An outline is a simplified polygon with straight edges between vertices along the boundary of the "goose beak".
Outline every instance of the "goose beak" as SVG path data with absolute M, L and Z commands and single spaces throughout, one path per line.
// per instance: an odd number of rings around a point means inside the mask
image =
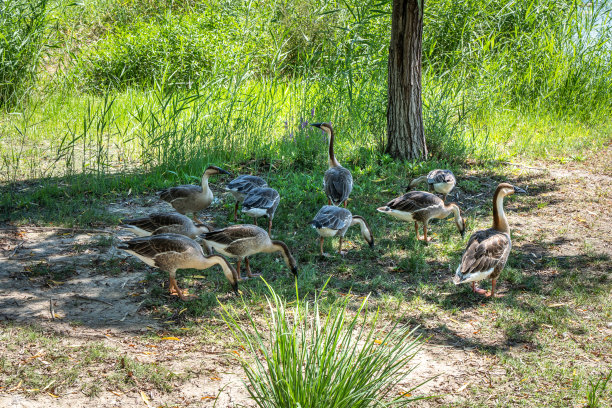
M 374 248 L 374 241 L 373 239 L 369 242 L 368 243 L 370 247 L 370 248 Z
M 292 266 L 291 271 L 295 277 L 298 277 L 298 269 L 297 267 L 293 267 Z
M 238 287 L 238 283 L 236 282 L 235 281 L 232 285 L 233 292 L 237 295 L 239 295 Z
M 231 176 L 231 173 L 223 169 L 219 168 L 218 169 L 218 173 L 222 174 L 226 174 Z
M 316 128 L 321 128 L 322 123 L 312 123 L 311 126 L 318 127 Z
M 521 188 L 514 186 L 513 186 L 515 194 L 516 193 L 522 193 L 526 194 L 527 192 L 527 191 Z

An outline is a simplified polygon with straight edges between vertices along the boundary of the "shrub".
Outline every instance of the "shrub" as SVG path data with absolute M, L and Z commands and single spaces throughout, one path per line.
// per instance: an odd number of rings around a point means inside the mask
M 245 305 L 245 312 L 249 322 L 248 329 L 243 327 L 234 314 L 224 307 L 223 317 L 230 329 L 249 355 L 241 361 L 249 383 L 246 387 L 251 397 L 259 407 L 295 407 L 310 408 L 321 407 L 332 408 L 349 407 L 404 406 L 415 400 L 409 393 L 417 387 L 398 394 L 396 386 L 412 371 L 407 366 L 418 350 L 420 339 L 413 337 L 413 332 L 396 324 L 385 330 L 386 334 L 377 330 L 378 315 L 370 316 L 366 313 L 367 297 L 361 304 L 354 316 L 350 316 L 348 296 L 331 304 L 329 313 L 325 315 L 321 309 L 324 300 L 317 297 L 311 302 L 299 298 L 291 308 L 268 286 L 270 293 L 268 300 L 269 315 L 267 330 L 262 330 L 249 309 Z
M 47 0 L 0 0 L 0 107 L 13 106 L 21 100 L 29 89 L 34 83 L 44 44 L 45 27 L 47 12 Z

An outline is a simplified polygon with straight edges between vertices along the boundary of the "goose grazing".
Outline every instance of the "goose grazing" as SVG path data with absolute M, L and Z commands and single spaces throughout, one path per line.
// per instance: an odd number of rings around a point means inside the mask
M 276 190 L 268 187 L 263 187 L 261 188 L 254 188 L 244 197 L 242 212 L 254 218 L 254 224 L 257 224 L 257 218 L 264 216 L 268 218 L 268 234 L 271 236 L 272 221 L 280 201 L 280 195 Z
M 177 213 L 153 213 L 148 216 L 144 217 L 123 220 L 120 226 L 128 229 L 139 236 L 144 236 L 157 235 L 165 233 L 171 233 L 188 236 L 193 239 L 200 234 L 211 231 L 212 227 L 210 225 L 202 223 L 194 223 L 191 219 L 184 215 Z
M 213 200 L 213 193 L 208 184 L 208 180 L 211 175 L 220 174 L 230 174 L 230 173 L 216 166 L 209 166 L 205 171 L 202 177 L 201 186 L 193 185 L 182 185 L 168 188 L 158 192 L 161 199 L 170 203 L 175 210 L 181 214 L 192 213 L 195 221 L 201 222 L 197 217 L 197 212 L 205 209 L 210 206 Z
M 445 201 L 448 194 L 452 191 L 456 184 L 456 179 L 452 171 L 448 170 L 434 169 L 425 176 L 421 176 L 415 179 L 410 183 L 409 188 L 412 188 L 418 184 L 426 181 L 430 191 L 434 191 L 443 195 L 443 200 Z
M 404 221 L 414 221 L 417 240 L 422 240 L 419 236 L 418 223 L 422 222 L 424 235 L 423 241 L 428 242 L 432 239 L 427 237 L 427 231 L 428 221 L 433 218 L 445 219 L 453 212 L 456 225 L 463 238 L 465 232 L 466 224 L 465 219 L 461 217 L 460 207 L 453 203 L 446 205 L 443 200 L 431 193 L 420 191 L 411 191 L 388 202 L 385 206 L 377 208 L 378 211 Z
M 183 235 L 168 233 L 136 238 L 120 243 L 117 247 L 140 259 L 148 265 L 159 268 L 169 273 L 169 286 L 171 294 L 178 294 L 181 300 L 186 300 L 187 298 L 177 285 L 176 278 L 176 271 L 180 269 L 206 269 L 217 264 L 221 266 L 224 274 L 232 286 L 233 290 L 237 294 L 237 272 L 224 257 L 217 255 L 205 256 L 200 245 L 193 240 Z
M 251 278 L 255 276 L 251 273 L 248 256 L 262 252 L 280 252 L 286 264 L 295 276 L 298 274 L 297 263 L 284 242 L 276 240 L 271 240 L 266 231 L 256 225 L 241 224 L 237 225 L 233 225 L 223 229 L 202 234 L 201 236 L 209 245 L 220 253 L 229 257 L 238 258 L 236 267 L 238 280 L 242 279 L 240 275 L 240 264 L 243 258 L 246 262 L 247 277 Z
M 263 187 L 267 187 L 267 184 L 265 180 L 259 177 L 250 175 L 240 175 L 226 185 L 225 190 L 229 192 L 233 195 L 236 200 L 234 212 L 234 220 L 237 221 L 237 212 L 239 204 L 244 201 L 247 194 L 252 190 L 256 188 Z
M 504 212 L 503 205 L 504 197 L 516 193 L 527 193 L 522 189 L 506 183 L 500 183 L 493 196 L 493 228 L 478 231 L 471 235 L 453 280 L 454 284 L 472 282 L 472 290 L 476 293 L 487 296 L 494 296 L 497 279 L 501 273 L 507 261 L 511 248 L 511 241 L 509 225 Z M 493 281 L 490 293 L 476 286 L 476 282 L 489 278 Z
M 372 247 L 374 246 L 374 239 L 370 228 L 363 217 L 351 214 L 349 210 L 344 208 L 327 205 L 322 207 L 311 222 L 311 224 L 317 231 L 320 237 L 320 247 L 321 255 L 328 256 L 323 250 L 324 237 L 340 236 L 338 253 L 343 254 L 342 249 L 343 239 L 345 234 L 349 227 L 356 224 L 360 224 L 361 234 L 365 241 Z
M 124 220 L 120 226 L 128 229 L 132 232 L 139 236 L 144 236 L 157 235 L 167 233 L 172 233 L 186 236 L 190 238 L 194 239 L 200 234 L 214 230 L 210 225 L 203 223 L 194 223 L 191 219 L 184 215 L 177 213 L 153 213 L 146 217 Z M 213 254 L 211 250 L 205 243 L 205 251 L 207 255 Z
M 316 123 L 311 125 L 321 129 L 326 132 L 329 138 L 329 150 L 328 161 L 329 167 L 324 176 L 324 190 L 328 199 L 328 204 L 338 206 L 342 203 L 347 207 L 347 201 L 353 187 L 353 179 L 350 171 L 339 164 L 335 157 L 334 150 L 334 134 L 331 123 Z

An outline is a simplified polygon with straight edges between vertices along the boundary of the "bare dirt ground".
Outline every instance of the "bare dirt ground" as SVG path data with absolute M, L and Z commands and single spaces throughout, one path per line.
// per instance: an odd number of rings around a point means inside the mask
M 136 385 L 124 390 L 104 388 L 94 396 L 87 396 L 76 386 L 59 395 L 49 392 L 32 394 L 18 386 L 0 390 L 0 407 L 125 407 L 162 406 L 219 407 L 252 406 L 243 384 L 243 374 L 231 351 L 219 344 L 205 344 L 198 338 L 188 334 L 161 342 L 153 339 L 165 335 L 165 326 L 144 307 L 149 289 L 144 281 L 144 269 L 134 269 L 127 255 L 116 250 L 112 240 L 129 235 L 115 228 L 99 231 L 25 228 L 0 230 L 0 324 L 35 324 L 50 336 L 60 336 L 62 346 L 71 348 L 96 341 L 140 362 L 163 365 L 183 378 L 170 392 L 162 392 L 150 387 Z M 530 192 L 537 192 L 537 198 L 528 206 L 509 212 L 510 222 L 518 238 L 513 250 L 522 254 L 532 266 L 530 273 L 540 275 L 544 281 L 556 275 L 556 262 L 578 262 L 578 256 L 612 256 L 612 149 L 608 148 L 581 163 L 532 163 L 528 165 L 509 165 L 517 185 L 528 186 Z M 465 309 L 444 323 L 456 339 L 450 342 L 446 333 L 439 330 L 439 324 L 423 325 L 431 337 L 415 360 L 418 364 L 409 383 L 400 385 L 399 393 L 428 378 L 436 377 L 419 390 L 419 394 L 436 394 L 442 396 L 427 402 L 430 407 L 464 400 L 470 385 L 503 383 L 511 373 L 494 353 L 479 353 L 474 344 L 499 346 L 500 338 L 479 335 L 476 307 Z M 110 210 L 132 215 L 151 211 L 151 204 L 124 202 L 111 206 Z M 10 351 L 0 342 L 0 350 L 5 359 L 20 359 L 27 350 Z M 610 322 L 599 322 L 603 336 L 612 336 Z M 474 207 L 489 199 L 483 197 L 465 200 Z M 612 365 L 612 356 L 603 356 L 596 364 Z M 609 258 L 597 267 L 609 271 Z M 98 368 L 100 376 L 110 368 L 102 366 Z M 82 381 L 91 381 L 95 374 Z M 473 174 L 481 180 L 483 174 Z

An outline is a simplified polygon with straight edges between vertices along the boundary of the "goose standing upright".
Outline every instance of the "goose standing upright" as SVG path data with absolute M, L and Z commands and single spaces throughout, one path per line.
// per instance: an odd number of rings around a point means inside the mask
M 230 173 L 216 166 L 209 166 L 205 171 L 202 177 L 201 186 L 193 185 L 182 185 L 165 189 L 157 192 L 161 199 L 170 203 L 175 210 L 181 214 L 192 213 L 195 221 L 201 222 L 197 217 L 196 213 L 210 206 L 213 200 L 213 193 L 208 184 L 208 180 L 211 175 L 220 174 L 230 174 Z
M 226 185 L 225 190 L 230 192 L 236 200 L 234 212 L 234 221 L 238 220 L 237 219 L 237 212 L 239 204 L 244 201 L 245 198 L 251 190 L 261 187 L 267 187 L 266 181 L 260 177 L 256 176 L 248 175 L 241 175 L 231 181 Z
M 254 224 L 257 225 L 257 218 L 264 216 L 268 218 L 268 235 L 271 235 L 271 231 L 272 223 L 275 213 L 280 201 L 280 195 L 276 190 L 268 187 L 254 188 L 247 194 L 243 202 L 242 212 L 254 218 Z
M 181 269 L 193 268 L 202 270 L 218 264 L 222 267 L 225 276 L 232 286 L 233 290 L 237 293 L 238 288 L 236 271 L 223 256 L 217 255 L 205 256 L 200 245 L 193 240 L 183 235 L 169 233 L 136 238 L 120 243 L 117 247 L 137 257 L 150 266 L 159 268 L 169 273 L 169 288 L 171 293 L 176 293 L 183 300 L 188 299 L 178 286 L 176 280 L 176 270 Z
M 323 250 L 324 237 L 340 236 L 338 253 L 342 254 L 342 246 L 344 236 L 349 227 L 356 224 L 360 225 L 361 234 L 365 241 L 372 247 L 374 246 L 374 239 L 370 228 L 363 217 L 357 215 L 353 215 L 348 209 L 327 205 L 322 207 L 311 222 L 311 224 L 317 231 L 320 237 L 320 251 L 322 256 L 327 256 Z
M 243 258 L 246 263 L 247 276 L 250 278 L 256 276 L 251 273 L 248 256 L 262 252 L 280 252 L 285 262 L 295 276 L 298 274 L 297 263 L 284 242 L 276 240 L 271 240 L 266 231 L 259 227 L 254 225 L 242 224 L 236 224 L 223 229 L 202 234 L 201 236 L 207 243 L 221 254 L 238 259 L 236 268 L 238 280 L 242 279 L 240 275 L 240 265 Z
M 412 191 L 390 201 L 384 206 L 377 208 L 378 211 L 389 215 L 395 218 L 406 221 L 414 221 L 417 240 L 422 240 L 419 236 L 418 222 L 422 222 L 424 235 L 423 241 L 428 242 L 432 239 L 427 237 L 428 227 L 428 221 L 433 218 L 443 219 L 447 217 L 452 213 L 457 227 L 462 236 L 464 235 L 466 226 L 465 218 L 461 217 L 460 208 L 454 203 L 446 205 L 443 200 L 431 193 L 420 191 Z
M 329 167 L 324 176 L 324 189 L 328 200 L 328 204 L 338 206 L 342 203 L 347 207 L 347 201 L 353 187 L 353 179 L 350 171 L 340 165 L 335 156 L 334 151 L 334 133 L 331 123 L 316 123 L 311 125 L 321 129 L 326 132 L 329 138 L 329 142 L 328 161 Z
M 525 190 L 506 183 L 500 183 L 493 196 L 493 224 L 492 228 L 475 232 L 470 238 L 453 280 L 454 284 L 472 282 L 472 290 L 476 293 L 487 296 L 494 296 L 497 279 L 505 266 L 511 249 L 510 229 L 503 208 L 504 197 L 515 193 L 526 193 Z M 476 287 L 476 282 L 490 277 L 492 281 L 491 292 Z
M 453 173 L 449 170 L 436 169 L 431 171 L 425 176 L 421 176 L 415 179 L 410 183 L 409 188 L 412 188 L 420 183 L 426 181 L 428 185 L 429 191 L 434 191 L 440 194 L 443 194 L 443 200 L 445 201 L 448 194 L 452 191 L 456 184 L 456 179 Z

